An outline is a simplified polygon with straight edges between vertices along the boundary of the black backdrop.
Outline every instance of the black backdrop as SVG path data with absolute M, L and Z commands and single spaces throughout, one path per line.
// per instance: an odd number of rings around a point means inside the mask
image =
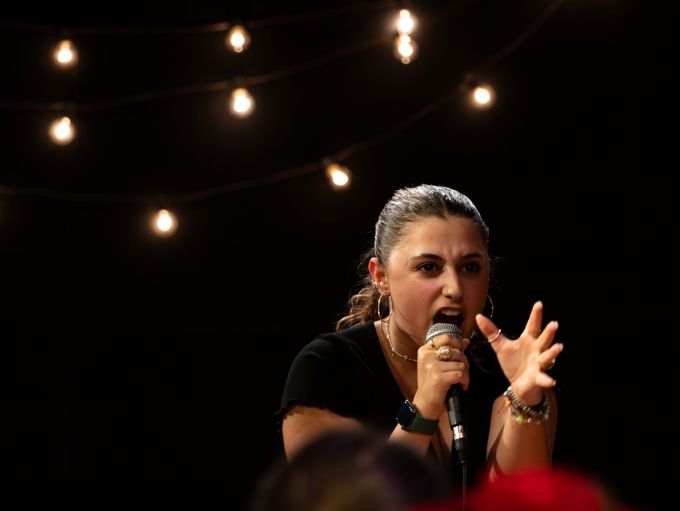
M 7 375 L 5 416 L 19 510 L 63 500 L 75 508 L 189 506 L 208 509 L 244 508 L 262 471 L 282 453 L 273 418 L 289 363 L 299 348 L 318 333 L 332 329 L 354 283 L 358 256 L 368 247 L 377 213 L 395 188 L 427 182 L 451 186 L 471 196 L 491 227 L 492 252 L 500 258 L 494 295 L 497 322 L 509 333 L 519 333 L 534 299 L 544 300 L 547 319 L 558 319 L 565 349 L 557 369 L 561 398 L 556 460 L 599 476 L 627 502 L 648 508 L 660 506 L 663 485 L 657 461 L 672 455 L 665 441 L 666 344 L 677 340 L 668 320 L 672 305 L 673 263 L 668 250 L 672 188 L 663 176 L 653 94 L 659 76 L 651 58 L 659 47 L 651 23 L 651 6 L 642 2 L 565 3 L 527 42 L 488 71 L 500 97 L 495 108 L 483 114 L 466 111 L 456 99 L 395 136 L 344 161 L 353 171 L 353 186 L 343 193 L 329 189 L 321 172 L 190 203 L 172 204 L 173 195 L 294 168 L 386 131 L 459 83 L 464 74 L 524 31 L 543 12 L 545 2 L 476 2 L 419 34 L 420 57 L 407 67 L 393 59 L 389 45 L 379 46 L 252 88 L 258 106 L 253 117 L 239 121 L 226 114 L 224 91 L 160 99 L 76 115 L 78 138 L 68 147 L 51 146 L 43 135 L 53 115 L 44 109 L 19 109 L 16 101 L 71 101 L 86 104 L 132 94 L 271 72 L 385 33 L 386 9 L 366 9 L 317 20 L 269 26 L 253 31 L 253 46 L 242 56 L 227 54 L 220 35 L 87 35 L 77 38 L 81 60 L 77 71 L 54 70 L 47 56 L 55 37 L 6 20 L 60 26 L 184 26 L 236 19 L 253 20 L 322 10 L 316 3 L 260 1 L 237 6 L 205 1 L 180 4 L 126 2 L 96 7 L 80 1 L 51 7 L 32 2 L 3 10 L 0 38 L 8 50 L 1 88 L 2 155 L 0 213 L 3 342 Z M 66 201 L 15 193 L 20 189 L 37 187 L 70 192 L 166 195 L 181 224 L 175 237 L 160 240 L 149 233 L 144 220 L 161 202 L 140 204 Z M 434 21 L 444 9 L 435 2 L 411 2 L 420 19 Z M 334 1 L 323 9 L 349 5 Z

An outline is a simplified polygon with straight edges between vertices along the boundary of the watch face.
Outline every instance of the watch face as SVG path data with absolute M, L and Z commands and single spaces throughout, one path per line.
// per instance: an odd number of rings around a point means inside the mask
M 398 423 L 404 427 L 408 427 L 410 424 L 412 419 L 415 415 L 416 411 L 412 404 L 407 400 L 405 400 L 400 409 L 396 418 Z

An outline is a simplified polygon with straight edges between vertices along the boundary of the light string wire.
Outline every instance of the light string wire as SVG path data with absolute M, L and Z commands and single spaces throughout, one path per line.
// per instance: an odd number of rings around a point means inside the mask
M 314 162 L 257 178 L 243 180 L 182 194 L 162 194 L 163 199 L 173 203 L 189 203 L 214 197 L 235 191 L 258 187 L 295 178 L 316 172 L 323 168 L 322 162 Z M 83 193 L 58 191 L 44 188 L 26 187 L 10 187 L 0 184 L 0 195 L 12 197 L 33 197 L 75 202 L 142 203 L 156 202 L 160 194 L 138 194 Z M 391 139 L 415 123 L 447 104 L 452 98 L 461 93 L 462 82 L 457 88 L 444 94 L 420 109 L 404 118 L 401 122 L 389 129 L 368 139 L 356 143 L 342 149 L 331 156 L 333 160 L 340 161 Z M 496 53 L 481 63 L 474 71 L 488 70 L 518 49 L 538 31 L 566 0 L 555 0 L 542 13 L 530 27 Z
M 76 27 L 65 30 L 68 34 L 77 36 L 84 35 L 88 36 L 105 35 L 134 35 L 147 34 L 170 35 L 185 35 L 221 32 L 225 31 L 233 25 L 228 22 L 217 22 L 208 24 L 200 24 L 188 26 L 162 26 L 110 27 L 100 26 Z M 401 4 L 395 0 L 383 0 L 349 5 L 327 10 L 290 15 L 283 15 L 243 22 L 245 28 L 256 29 L 272 26 L 299 23 L 333 17 L 349 13 L 391 8 Z M 60 36 L 65 29 L 53 25 L 24 22 L 6 19 L 0 19 L 0 28 L 18 31 L 40 33 Z
M 81 113 L 90 113 L 133 104 L 166 99 L 176 97 L 211 92 L 220 92 L 228 90 L 235 86 L 255 86 L 274 81 L 294 74 L 312 69 L 353 54 L 392 42 L 393 34 L 385 34 L 374 38 L 349 45 L 321 56 L 268 73 L 251 76 L 240 76 L 231 79 L 183 86 L 154 91 L 136 93 L 107 100 L 85 103 L 78 103 L 71 101 L 12 101 L 0 100 L 0 110 L 47 111 L 59 112 L 67 109 Z M 466 0 L 448 8 L 429 23 L 421 22 L 421 31 L 424 26 L 432 26 L 443 21 L 459 11 L 480 0 Z M 269 18 L 256 23 L 274 24 L 273 20 L 279 18 Z M 306 17 L 310 17 L 321 13 L 309 13 Z M 375 1 L 372 5 L 379 3 Z
M 46 102 L 26 101 L 0 101 L 0 109 L 8 110 L 63 111 L 67 106 L 80 113 L 90 113 L 133 104 L 159 100 L 201 93 L 225 91 L 236 85 L 255 86 L 281 79 L 302 71 L 306 71 L 361 51 L 382 45 L 392 40 L 392 35 L 383 35 L 378 37 L 351 45 L 313 59 L 271 72 L 259 75 L 238 77 L 233 79 L 196 84 L 150 92 L 142 92 L 103 101 L 86 103 L 78 103 L 66 101 L 50 101 Z

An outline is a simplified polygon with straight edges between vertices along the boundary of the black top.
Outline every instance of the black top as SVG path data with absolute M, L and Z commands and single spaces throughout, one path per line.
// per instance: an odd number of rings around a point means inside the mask
M 393 377 L 383 354 L 373 322 L 368 322 L 337 332 L 320 335 L 301 350 L 292 363 L 284 389 L 280 409 L 277 413 L 277 423 L 279 427 L 288 408 L 296 404 L 328 409 L 339 415 L 356 419 L 368 426 L 389 435 L 396 425 L 396 415 L 405 398 Z M 508 384 L 502 373 L 495 354 L 487 342 L 473 340 L 466 353 L 470 362 L 470 385 L 465 395 L 464 414 L 470 450 L 469 474 L 474 479 L 485 467 L 486 446 L 493 400 L 504 392 Z

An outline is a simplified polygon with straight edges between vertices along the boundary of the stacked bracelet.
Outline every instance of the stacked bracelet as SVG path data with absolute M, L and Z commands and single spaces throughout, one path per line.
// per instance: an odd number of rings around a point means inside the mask
M 527 405 L 517 398 L 510 385 L 507 390 L 503 394 L 505 398 L 505 407 L 508 408 L 513 418 L 517 424 L 529 423 L 533 422 L 539 425 L 548 419 L 549 413 L 549 401 L 545 393 L 542 400 L 539 404 L 532 406 Z

